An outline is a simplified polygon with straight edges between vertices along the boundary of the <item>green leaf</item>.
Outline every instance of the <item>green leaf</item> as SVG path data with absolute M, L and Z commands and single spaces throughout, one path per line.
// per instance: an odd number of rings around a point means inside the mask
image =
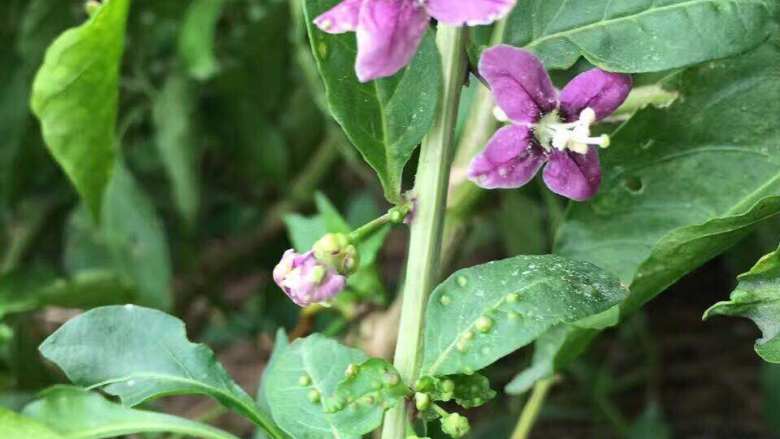
M 633 424 L 628 432 L 627 439 L 670 439 L 672 435 L 670 427 L 664 418 L 663 413 L 657 403 L 651 403 Z
M 551 255 L 537 256 L 521 256 L 488 263 L 456 272 L 434 290 L 427 308 L 422 375 L 434 376 L 463 373 L 468 374 L 485 367 L 502 357 L 531 342 L 555 325 L 574 322 L 605 311 L 624 299 L 626 292 L 617 279 L 591 264 Z
M 23 416 L 17 414 L 0 406 L 0 437 L 7 439 L 63 439 L 63 437 L 35 421 Z
M 57 432 L 70 438 L 110 438 L 125 435 L 140 433 L 167 432 L 209 439 L 237 439 L 236 436 L 207 425 L 170 415 L 129 408 L 109 401 L 97 393 L 71 386 L 55 386 L 43 392 L 41 398 L 27 405 L 23 411 L 24 415 L 39 422 Z
M 310 0 L 303 2 L 305 19 L 312 48 L 318 69 L 324 82 L 327 100 L 334 117 L 344 130 L 347 136 L 378 175 L 387 199 L 392 202 L 400 201 L 403 168 L 419 143 L 432 125 L 442 82 L 440 61 L 431 31 L 425 37 L 415 58 L 408 67 L 392 77 L 365 83 L 358 82 L 354 71 L 356 44 L 354 34 L 333 35 L 322 32 L 312 23 L 314 18 L 336 4 L 341 0 Z
M 194 110 L 193 93 L 193 88 L 187 79 L 175 73 L 169 76 L 160 92 L 155 98 L 152 111 L 152 115 L 155 131 L 155 141 L 162 163 L 165 168 L 172 186 L 173 198 L 176 206 L 187 224 L 192 225 L 196 219 L 199 202 L 196 145 L 192 135 L 193 127 L 191 123 L 191 116 Z M 207 3 L 219 3 L 214 0 Z
M 165 231 L 152 203 L 120 160 L 118 160 L 110 183 L 105 194 L 100 232 L 112 257 L 113 267 L 135 285 L 139 295 L 138 303 L 162 309 L 168 309 L 171 305 L 171 280 L 172 276 L 169 251 Z
M 385 409 L 396 403 L 402 395 L 402 384 L 397 373 L 390 364 L 382 360 L 369 360 L 362 351 L 346 347 L 317 333 L 303 339 L 298 339 L 276 355 L 267 373 L 265 391 L 275 421 L 292 437 L 304 439 L 325 438 L 358 438 L 380 426 Z
M 573 3 L 566 0 L 520 0 L 508 19 L 504 41 L 509 44 L 530 49 L 539 55 L 549 69 L 565 69 L 571 67 L 581 55 L 601 69 L 623 72 L 644 72 L 665 70 L 738 54 L 759 44 L 767 38 L 773 26 L 772 17 L 773 0 L 669 0 L 661 2 L 648 0 L 628 1 L 594 0 Z M 479 42 L 482 50 L 489 41 L 487 33 L 483 32 Z
M 751 319 L 757 324 L 764 336 L 755 343 L 755 351 L 766 361 L 774 363 L 780 363 L 780 248 L 774 252 L 764 256 L 746 273 L 739 275 L 736 289 L 731 293 L 730 300 L 716 303 L 705 312 L 703 318 L 707 319 L 715 315 L 739 316 Z
M 192 77 L 201 80 L 210 79 L 218 70 L 218 64 L 214 52 L 214 48 L 216 29 L 225 0 L 194 0 L 188 5 L 179 35 L 178 48 L 179 54 L 187 70 Z
M 436 377 L 424 377 L 417 381 L 424 384 L 424 388 L 416 390 L 429 394 L 433 401 L 442 401 L 447 402 L 453 400 L 459 405 L 465 408 L 470 408 L 480 406 L 489 400 L 495 397 L 496 392 L 491 389 L 488 378 L 477 373 L 469 375 L 459 374 Z M 426 389 L 432 386 L 432 390 Z
M 130 287 L 115 273 L 101 270 L 82 271 L 75 275 L 68 278 L 56 278 L 47 273 L 34 270 L 29 272 L 13 273 L 0 276 L 0 319 L 8 314 L 32 311 L 47 306 L 57 306 L 75 308 L 88 308 L 110 304 L 125 303 L 135 298 L 134 290 Z
M 210 396 L 271 432 L 277 431 L 266 415 L 257 408 L 254 402 L 232 379 L 216 360 L 213 352 L 204 345 L 191 343 L 187 340 L 183 322 L 160 311 L 131 305 L 96 308 L 68 321 L 41 344 L 40 350 L 44 357 L 57 364 L 74 384 L 92 388 L 101 388 L 109 394 L 118 396 L 126 406 L 134 406 L 148 400 L 164 396 L 183 394 L 200 394 Z
M 130 0 L 110 0 L 98 9 L 86 23 L 63 33 L 47 50 L 44 61 L 35 78 L 32 89 L 31 106 L 34 113 L 40 120 L 44 139 L 51 153 L 63 169 L 87 204 L 95 217 L 99 216 L 102 197 L 113 169 L 116 146 L 115 126 L 117 117 L 119 68 L 124 46 L 124 34 Z
M 780 211 L 780 127 L 769 115 L 780 111 L 780 102 L 773 97 L 780 95 L 775 66 L 780 62 L 780 49 L 776 42 L 770 42 L 744 56 L 700 66 L 686 71 L 680 78 L 679 98 L 666 110 L 649 107 L 639 112 L 613 135 L 612 145 L 602 156 L 603 179 L 601 192 L 591 203 L 573 204 L 559 231 L 556 253 L 569 257 L 589 261 L 619 276 L 623 283 L 630 284 L 631 294 L 621 310 L 622 315 L 631 313 L 688 272 L 728 248 L 748 233 L 757 224 Z

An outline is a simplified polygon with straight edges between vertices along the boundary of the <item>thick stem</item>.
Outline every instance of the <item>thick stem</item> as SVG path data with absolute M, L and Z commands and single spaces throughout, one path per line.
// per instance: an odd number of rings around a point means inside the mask
M 551 377 L 538 381 L 534 386 L 531 396 L 525 405 L 519 419 L 515 429 L 510 439 L 526 439 L 536 421 L 550 387 L 554 383 L 555 377 Z
M 417 377 L 421 361 L 421 346 L 426 302 L 437 278 L 444 216 L 452 152 L 453 137 L 461 91 L 464 82 L 466 63 L 464 47 L 464 29 L 438 24 L 437 43 L 442 58 L 443 72 L 443 91 L 440 98 L 439 109 L 433 127 L 422 143 L 414 190 L 415 204 L 411 229 L 398 340 L 396 347 L 394 364 L 405 382 L 411 385 Z M 406 435 L 407 414 L 405 405 L 401 404 L 387 413 L 382 434 L 382 439 L 404 439 Z

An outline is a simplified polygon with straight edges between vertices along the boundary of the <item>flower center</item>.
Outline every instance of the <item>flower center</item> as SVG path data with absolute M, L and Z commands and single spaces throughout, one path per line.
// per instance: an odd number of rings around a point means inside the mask
M 563 151 L 567 149 L 580 154 L 586 154 L 590 145 L 598 146 L 604 148 L 609 147 L 609 136 L 605 134 L 595 137 L 590 137 L 590 126 L 596 119 L 595 111 L 590 108 L 585 108 L 580 114 L 579 119 L 573 122 L 567 123 L 561 121 L 557 110 L 544 115 L 540 121 L 533 126 L 535 136 L 543 148 L 548 152 L 553 148 Z

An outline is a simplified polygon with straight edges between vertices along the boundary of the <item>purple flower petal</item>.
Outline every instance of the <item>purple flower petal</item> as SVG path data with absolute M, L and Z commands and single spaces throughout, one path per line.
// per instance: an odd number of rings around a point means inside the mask
M 363 3 L 360 13 L 357 31 L 358 52 L 356 66 L 356 71 L 358 78 L 361 82 L 366 82 L 374 79 L 393 75 L 409 63 L 416 51 L 429 23 L 429 17 L 420 4 L 415 0 L 371 0 Z
M 489 141 L 485 149 L 471 161 L 468 173 L 469 179 L 479 186 L 487 189 L 502 188 L 516 188 L 522 186 L 532 179 L 544 162 L 545 158 L 541 150 L 536 146 L 532 144 L 532 133 L 530 128 L 524 126 L 510 125 L 498 130 Z
M 468 25 L 472 26 L 477 25 L 486 25 L 504 17 L 512 8 L 515 4 L 515 0 L 426 0 L 425 6 L 431 16 L 444 23 L 454 26 Z
M 357 30 L 360 9 L 364 0 L 345 0 L 334 7 L 314 19 L 314 24 L 323 31 L 334 34 Z
M 484 51 L 479 63 L 479 71 L 481 75 L 489 84 L 498 105 L 510 119 L 516 122 L 534 122 L 538 120 L 541 113 L 548 113 L 557 107 L 557 95 L 548 75 L 539 59 L 530 52 L 507 45 L 498 45 Z
M 549 189 L 556 193 L 576 201 L 584 201 L 594 196 L 598 191 L 601 179 L 601 174 L 597 149 L 591 146 L 585 155 L 569 151 L 552 150 L 548 163 L 543 172 L 543 178 Z
M 576 76 L 565 86 L 560 95 L 560 105 L 563 115 L 567 120 L 572 121 L 577 119 L 581 111 L 588 107 L 595 111 L 597 119 L 601 119 L 611 114 L 623 103 L 631 90 L 632 80 L 630 75 L 624 74 L 607 72 L 599 69 L 591 69 Z
M 316 259 L 312 251 L 300 255 L 291 249 L 285 252 L 281 260 L 273 270 L 273 277 L 278 286 L 284 291 L 293 302 L 302 307 L 328 300 L 346 288 L 346 278 L 338 273 L 331 267 L 326 266 Z

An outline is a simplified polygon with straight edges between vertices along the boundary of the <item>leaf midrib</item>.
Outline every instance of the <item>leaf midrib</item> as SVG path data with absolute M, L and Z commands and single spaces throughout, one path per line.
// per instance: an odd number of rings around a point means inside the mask
M 592 29 L 611 25 L 617 22 L 624 21 L 635 20 L 642 16 L 675 9 L 680 8 L 686 8 L 697 4 L 714 3 L 724 3 L 755 4 L 766 5 L 766 2 L 761 0 L 751 1 L 721 0 L 692 0 L 685 2 L 677 3 L 670 5 L 650 8 L 635 14 L 627 15 L 606 20 L 600 20 L 590 24 L 553 33 L 534 40 L 523 46 L 529 48 L 534 47 L 546 41 L 551 39 L 568 37 L 574 34 Z

